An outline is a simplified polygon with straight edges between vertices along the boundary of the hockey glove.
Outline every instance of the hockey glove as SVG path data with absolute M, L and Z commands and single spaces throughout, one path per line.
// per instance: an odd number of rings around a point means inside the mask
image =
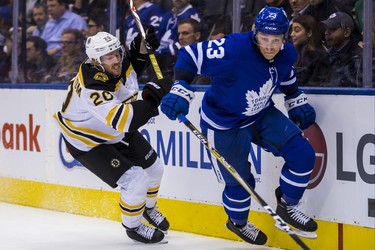
M 131 45 L 131 50 L 144 55 L 145 54 L 147 54 L 147 52 L 144 41 L 142 37 L 141 32 L 139 32 L 132 42 Z M 151 47 L 154 52 L 160 45 L 160 43 L 156 36 L 154 27 L 151 24 L 148 29 L 146 31 L 146 40 L 147 42 Z
M 142 96 L 143 100 L 150 101 L 157 107 L 160 105 L 160 102 L 163 97 L 170 91 L 172 84 L 172 80 L 169 78 L 164 78 L 159 80 L 154 83 L 155 82 L 150 82 L 146 83 L 144 87 L 142 92 Z
M 295 123 L 303 130 L 307 128 L 315 122 L 316 113 L 315 112 L 314 108 L 309 104 L 307 100 L 307 96 L 300 90 L 297 91 L 297 92 L 289 96 L 285 96 L 285 106 L 288 112 L 289 118 Z
M 188 115 L 189 106 L 195 96 L 194 94 L 195 88 L 191 86 L 184 81 L 180 80 L 174 83 L 171 89 L 170 93 L 163 97 L 161 101 L 161 110 L 168 118 L 172 120 L 176 120 L 178 114 L 181 113 L 185 115 Z

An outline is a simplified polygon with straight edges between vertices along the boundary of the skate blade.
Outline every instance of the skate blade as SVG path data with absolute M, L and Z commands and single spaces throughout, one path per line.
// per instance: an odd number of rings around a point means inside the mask
M 292 232 L 296 234 L 298 236 L 310 239 L 316 239 L 317 237 L 317 236 L 316 232 L 310 232 L 304 231 L 297 229 L 294 228 L 289 225 L 289 228 L 290 226 Z M 277 229 L 278 229 L 285 232 L 285 231 L 277 222 L 275 225 Z
M 164 239 L 158 242 L 154 243 L 145 243 L 138 241 L 132 239 L 133 242 L 136 243 L 144 245 L 152 245 L 163 244 L 167 244 L 168 242 L 168 241 Z

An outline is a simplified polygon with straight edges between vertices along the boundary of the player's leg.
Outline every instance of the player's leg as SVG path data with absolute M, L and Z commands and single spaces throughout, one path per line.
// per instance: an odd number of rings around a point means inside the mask
M 296 206 L 302 197 L 307 185 L 313 168 L 315 157 L 314 150 L 306 139 L 302 137 L 300 129 L 290 120 L 276 108 L 271 107 L 260 120 L 256 122 L 252 128 L 254 132 L 254 142 L 266 150 L 273 153 L 274 155 L 284 157 L 285 163 L 281 172 L 280 183 L 280 187 L 276 190 L 278 205 L 276 212 L 289 224 L 301 230 L 308 231 L 314 231 L 318 228 L 316 222 L 298 210 Z
M 284 158 L 285 162 L 281 172 L 280 183 L 280 187 L 277 188 L 275 193 L 278 201 L 277 212 L 287 223 L 301 230 L 309 232 L 315 232 L 317 229 L 317 223 L 299 210 L 297 206 L 307 186 L 313 169 L 315 157 L 315 152 L 307 140 L 299 135 L 297 135 L 290 140 L 280 149 L 279 154 Z
M 145 210 L 146 196 L 148 188 L 149 178 L 147 174 L 141 166 L 133 166 L 123 174 L 117 183 L 120 188 L 121 194 L 120 206 L 123 226 L 126 228 L 126 233 L 131 239 L 145 243 L 156 243 L 162 241 L 164 237 L 164 233 L 161 231 L 147 226 L 141 222 L 142 217 Z
M 141 166 L 145 171 L 149 178 L 147 193 L 146 199 L 145 210 L 143 214 L 144 218 L 152 225 L 162 231 L 166 233 L 169 228 L 169 222 L 162 213 L 158 210 L 156 205 L 158 193 L 164 170 L 164 166 L 162 162 L 158 157 L 155 151 L 144 137 L 138 132 L 135 132 L 127 136 L 126 141 L 128 142 L 128 146 L 126 150 L 126 154 L 132 162 L 134 162 L 137 166 Z
M 87 152 L 76 155 L 76 159 L 81 162 L 84 166 L 113 188 L 119 186 L 121 194 L 120 203 L 120 207 L 122 218 L 122 223 L 126 229 L 126 233 L 131 239 L 145 243 L 155 243 L 163 240 L 164 235 L 161 231 L 148 227 L 141 222 L 143 212 L 145 208 L 146 198 L 146 194 L 148 187 L 149 179 L 142 167 L 136 166 L 120 151 L 127 147 L 121 143 L 110 145 L 100 145 Z M 75 152 L 72 147 L 67 145 L 70 151 Z
M 245 241 L 254 244 L 262 245 L 266 243 L 267 237 L 265 234 L 248 221 L 251 199 L 250 195 L 226 169 L 221 164 L 217 159 L 208 152 L 208 154 L 214 170 L 219 182 L 226 184 L 222 194 L 224 208 L 229 218 L 226 224 L 227 228 L 239 236 Z M 218 150 L 228 163 L 232 165 L 243 179 L 247 181 L 247 183 L 253 187 L 255 187 L 255 182 L 254 177 L 250 171 L 250 166 L 248 162 L 248 157 L 250 150 L 250 141 L 251 139 L 249 133 L 244 129 L 225 131 L 215 131 L 205 128 L 203 124 L 202 129 L 203 133 L 210 142 L 212 146 Z

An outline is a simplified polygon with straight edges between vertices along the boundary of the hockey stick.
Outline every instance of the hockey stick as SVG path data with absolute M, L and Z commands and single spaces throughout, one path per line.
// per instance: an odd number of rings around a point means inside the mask
M 280 229 L 289 234 L 289 235 L 302 249 L 307 250 L 309 249 L 307 245 L 300 239 L 293 229 L 291 229 L 285 221 L 271 208 L 253 188 L 246 182 L 243 179 L 239 174 L 225 159 L 215 148 L 211 146 L 207 139 L 184 115 L 180 113 L 177 118 L 186 125 L 200 141 L 215 157 L 228 171 L 239 183 L 251 196 L 255 198 L 255 199 L 273 218 L 280 227 Z
M 143 39 L 145 44 L 146 49 L 150 59 L 151 63 L 156 75 L 158 80 L 162 79 L 163 77 L 162 73 L 159 66 L 153 50 L 152 51 L 152 47 L 147 43 L 146 38 L 146 34 L 141 22 L 140 18 L 134 5 L 133 0 L 129 0 L 130 9 L 135 20 L 138 28 L 141 33 Z

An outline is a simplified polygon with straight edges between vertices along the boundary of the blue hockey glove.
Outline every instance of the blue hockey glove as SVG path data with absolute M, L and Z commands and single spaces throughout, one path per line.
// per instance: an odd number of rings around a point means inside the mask
M 195 96 L 194 94 L 195 88 L 191 86 L 184 81 L 180 80 L 174 83 L 169 93 L 162 98 L 161 103 L 161 110 L 168 118 L 172 120 L 176 120 L 178 114 L 181 113 L 185 115 L 188 115 L 189 106 Z
M 307 128 L 315 122 L 316 113 L 315 112 L 314 108 L 309 104 L 307 100 L 307 96 L 300 90 L 297 91 L 297 92 L 292 95 L 288 96 L 285 96 L 285 106 L 288 112 L 289 118 L 295 123 L 303 130 Z

